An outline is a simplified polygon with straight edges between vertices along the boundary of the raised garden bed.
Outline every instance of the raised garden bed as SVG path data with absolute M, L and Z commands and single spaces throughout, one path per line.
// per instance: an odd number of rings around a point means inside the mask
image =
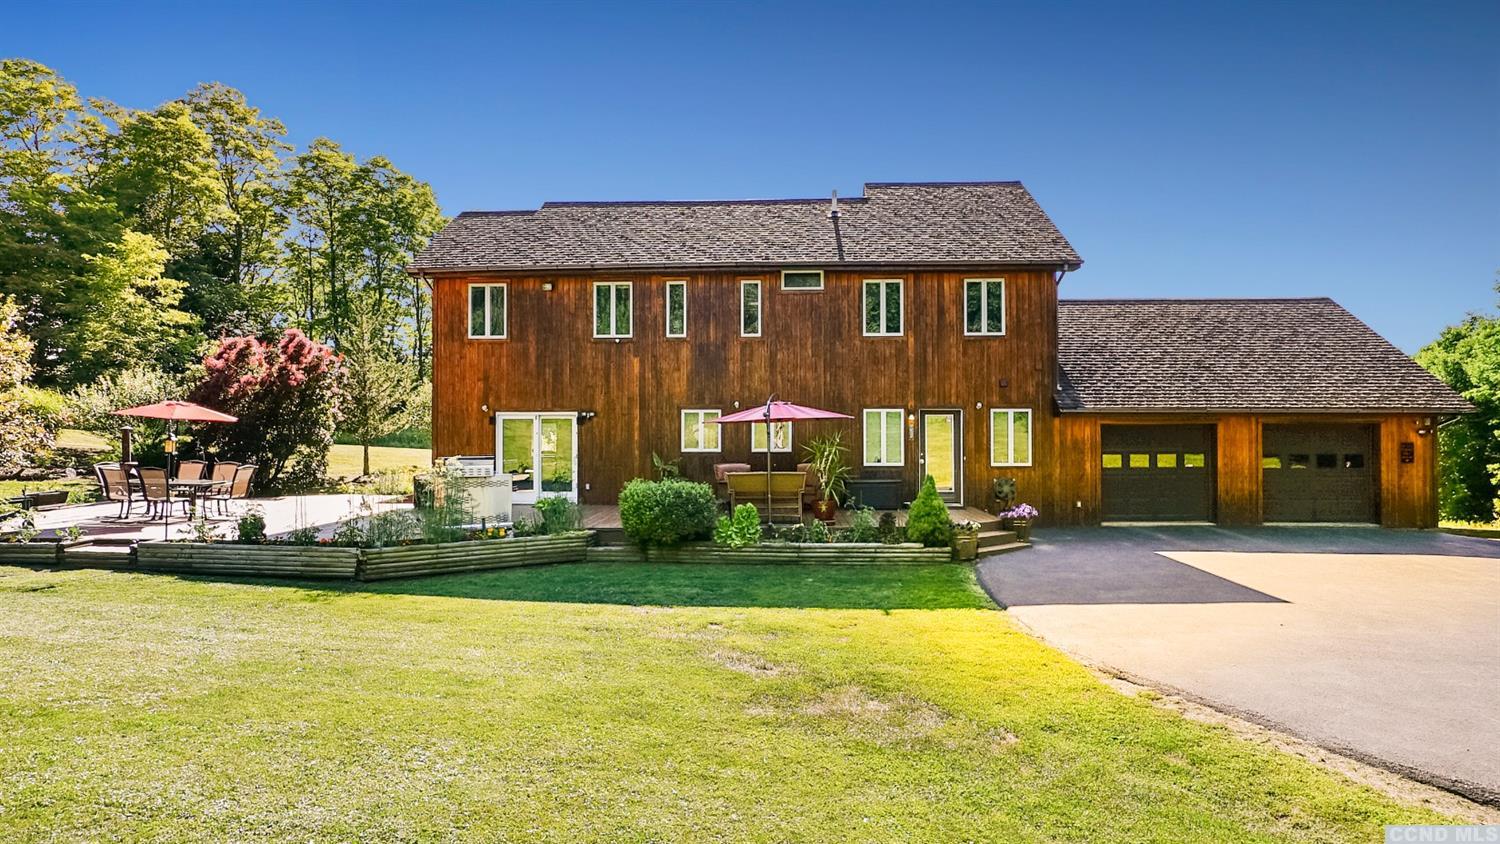
M 768 542 L 756 546 L 736 549 L 709 543 L 690 543 L 668 548 L 648 548 L 643 550 L 644 561 L 654 563 L 790 564 L 834 565 L 920 565 L 951 562 L 951 551 L 947 548 L 928 548 L 914 543 L 892 544 L 870 543 L 802 543 Z
M 300 578 L 351 579 L 355 577 L 361 549 L 318 546 L 267 545 L 243 545 L 224 543 L 140 543 L 136 548 L 136 567 L 143 570 L 188 573 Z
M 485 570 L 519 566 L 583 561 L 587 549 L 594 539 L 591 532 L 582 531 L 567 534 L 472 541 L 363 550 L 358 578 L 365 581 Z
M 0 543 L 0 564 L 21 565 L 51 565 L 56 563 L 59 557 L 60 543 L 55 541 L 33 541 L 29 542 L 10 542 Z

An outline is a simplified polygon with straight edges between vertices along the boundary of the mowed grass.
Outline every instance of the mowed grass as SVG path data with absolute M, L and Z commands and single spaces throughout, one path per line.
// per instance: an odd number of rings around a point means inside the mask
M 423 469 L 431 466 L 431 449 L 405 448 L 372 446 L 370 450 L 371 473 Z M 334 444 L 331 449 L 328 458 L 328 476 L 352 478 L 363 474 L 362 449 L 359 445 Z
M 530 568 L 348 588 L 0 568 L 0 840 L 307 841 L 398 840 L 678 841 L 1380 841 L 1382 824 L 1442 821 L 1430 811 L 1404 806 L 1313 766 L 1109 690 L 1078 664 L 1020 632 L 976 590 L 970 568 L 589 565 Z

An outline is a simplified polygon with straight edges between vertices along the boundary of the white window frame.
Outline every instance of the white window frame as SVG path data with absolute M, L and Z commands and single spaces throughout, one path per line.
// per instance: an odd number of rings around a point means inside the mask
M 904 278 L 871 278 L 863 280 L 859 302 L 860 316 L 864 337 L 899 337 L 904 335 Z M 879 309 L 879 323 L 883 330 L 885 319 L 885 306 L 887 302 L 887 285 L 893 282 L 897 285 L 898 323 L 897 330 L 893 332 L 883 331 L 869 331 L 866 319 L 865 301 L 868 285 L 879 285 L 880 296 Z
M 633 282 L 627 281 L 595 281 L 591 287 L 593 324 L 592 322 L 593 337 L 597 339 L 628 339 L 633 337 L 633 312 L 636 301 L 633 289 Z M 630 302 L 628 311 L 629 325 L 629 331 L 623 334 L 614 332 L 616 300 L 615 290 L 620 287 L 626 287 L 630 292 Z M 598 289 L 602 286 L 609 288 L 610 318 L 608 322 L 610 333 L 598 334 Z
M 472 283 L 467 285 L 466 309 L 467 335 L 469 339 L 498 340 L 508 339 L 509 296 L 507 283 Z M 500 288 L 504 290 L 505 309 L 501 334 L 474 334 L 472 322 L 472 290 L 477 287 L 485 289 L 485 305 L 484 326 L 488 329 L 490 322 L 492 299 L 491 288 Z
M 823 270 L 813 269 L 790 269 L 781 271 L 781 290 L 787 292 L 818 292 L 823 290 L 825 278 Z M 787 287 L 786 278 L 788 274 L 815 274 L 819 277 L 817 287 Z
M 688 337 L 688 308 L 687 281 L 682 279 L 667 280 L 665 284 L 664 311 L 664 330 L 666 338 L 679 339 Z M 681 333 L 672 333 L 670 321 L 671 317 L 670 299 L 674 288 L 681 288 L 683 310 L 682 308 L 683 322 Z
M 989 413 L 990 429 L 990 438 L 988 444 L 990 466 L 995 467 L 1020 467 L 1033 465 L 1034 457 L 1034 415 L 1030 408 L 991 408 Z M 1027 451 L 1028 459 L 1024 462 L 1015 462 L 1015 419 L 1018 414 L 1025 414 L 1028 420 L 1027 431 Z M 997 426 L 997 417 L 1004 413 L 1008 446 L 1010 461 L 995 461 L 995 441 Z
M 761 279 L 741 279 L 739 285 L 739 328 L 741 337 L 759 337 L 763 336 L 766 312 L 764 286 Z M 757 289 L 758 316 L 757 331 L 753 333 L 746 333 L 745 328 L 745 291 L 748 286 L 753 286 Z
M 865 408 L 861 414 L 862 430 L 861 443 L 863 466 L 889 468 L 904 466 L 905 444 L 904 430 L 905 426 L 905 411 L 899 408 Z M 893 462 L 876 461 L 871 462 L 865 448 L 867 440 L 864 435 L 869 425 L 870 414 L 879 414 L 880 435 L 880 457 L 884 457 L 888 446 L 886 420 L 887 415 L 894 414 L 898 421 L 897 432 L 897 460 Z
M 1005 336 L 1008 327 L 1007 294 L 1006 278 L 966 278 L 963 285 L 960 312 L 964 321 L 964 336 Z M 1001 304 L 1000 308 L 1001 326 L 999 331 L 990 331 L 984 329 L 988 312 L 988 283 L 997 282 L 1001 285 Z M 980 283 L 981 297 L 981 330 L 977 331 L 968 330 L 967 291 L 971 283 Z
M 696 415 L 698 419 L 698 424 L 704 433 L 709 427 L 708 421 L 703 418 L 703 414 L 714 414 L 713 418 L 717 420 L 722 414 L 722 410 L 714 408 L 686 408 L 681 411 L 680 438 L 680 451 L 684 453 L 722 453 L 723 438 L 722 425 L 716 424 L 712 427 L 719 429 L 717 437 L 718 447 L 712 448 L 699 447 L 695 448 L 688 448 L 686 436 L 688 429 L 688 421 L 689 415 Z M 700 432 L 700 443 L 704 440 Z
M 769 448 L 770 453 L 788 453 L 793 451 L 794 433 L 791 421 L 771 421 L 769 426 L 785 426 L 787 433 L 785 441 L 785 447 L 777 448 L 770 448 L 773 439 L 768 428 L 766 447 L 762 448 L 757 448 L 754 441 L 756 428 L 767 426 L 767 422 L 750 422 L 751 434 L 751 453 L 767 453 Z

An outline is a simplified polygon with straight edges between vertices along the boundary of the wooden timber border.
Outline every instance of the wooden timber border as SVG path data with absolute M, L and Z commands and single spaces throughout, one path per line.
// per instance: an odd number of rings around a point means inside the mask
M 134 546 L 52 542 L 0 543 L 0 564 L 70 568 L 91 568 L 219 576 L 369 581 L 482 571 L 520 566 L 583 562 L 613 562 L 695 564 L 903 565 L 941 564 L 951 561 L 949 549 L 906 544 L 842 543 L 822 544 L 770 542 L 739 550 L 707 543 L 691 543 L 674 547 L 596 546 L 595 531 L 580 531 L 566 534 L 367 549 L 317 546 L 144 542 Z

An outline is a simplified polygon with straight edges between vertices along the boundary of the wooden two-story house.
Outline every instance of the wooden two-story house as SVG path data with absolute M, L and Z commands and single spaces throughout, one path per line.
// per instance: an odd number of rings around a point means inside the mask
M 1469 406 L 1350 314 L 1329 300 L 1059 301 L 1059 288 L 1082 259 L 1018 182 L 867 184 L 862 197 L 783 200 L 547 203 L 537 210 L 461 213 L 408 269 L 433 285 L 433 441 L 435 455 L 492 454 L 517 478 L 517 501 L 553 494 L 607 504 L 630 478 L 653 475 L 652 453 L 679 463 L 685 476 L 709 481 L 714 463 L 735 462 L 793 468 L 808 438 L 842 429 L 859 477 L 895 481 L 908 499 L 927 474 L 951 502 L 986 508 L 995 478 L 1010 477 L 1050 523 L 1181 520 L 1247 524 L 1268 521 L 1378 522 L 1393 526 L 1432 526 L 1436 518 L 1436 424 Z M 708 422 L 771 396 L 849 414 L 853 420 L 774 426 L 717 426 Z

